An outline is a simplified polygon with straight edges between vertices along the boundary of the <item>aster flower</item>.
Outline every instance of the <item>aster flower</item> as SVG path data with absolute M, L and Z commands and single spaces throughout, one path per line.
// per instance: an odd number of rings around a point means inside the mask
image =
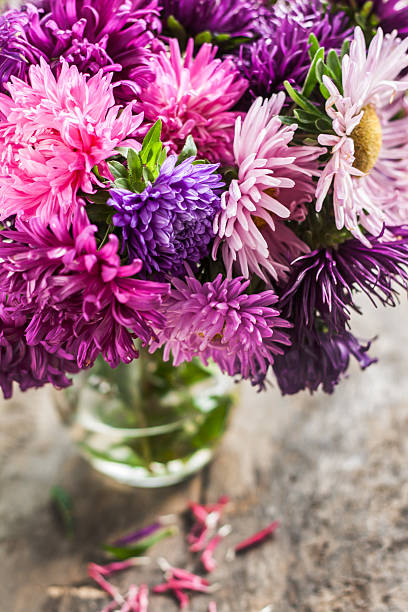
M 67 375 L 77 373 L 79 369 L 74 360 L 73 356 L 68 354 L 60 347 L 50 353 L 44 345 L 28 346 L 25 336 L 27 321 L 26 317 L 19 309 L 7 308 L 3 302 L 0 306 L 0 387 L 6 400 L 12 396 L 12 384 L 17 381 L 22 391 L 32 388 L 38 388 L 49 382 L 58 388 L 68 387 L 71 383 Z
M 333 203 L 337 229 L 346 228 L 356 237 L 368 244 L 368 240 L 363 233 L 362 228 L 374 235 L 379 235 L 384 225 L 393 226 L 404 224 L 407 220 L 408 175 L 406 171 L 408 156 L 408 117 L 396 118 L 397 114 L 404 109 L 404 95 L 408 88 L 408 81 L 398 80 L 398 76 L 408 65 L 408 40 L 401 42 L 394 33 L 385 35 L 380 28 L 367 51 L 364 37 L 360 28 L 356 28 L 349 55 L 345 55 L 342 61 L 342 93 L 327 75 L 322 78 L 330 96 L 326 102 L 326 112 L 332 123 L 334 134 L 320 134 L 318 138 L 320 144 L 331 148 L 331 156 L 319 180 L 316 192 L 316 210 L 321 211 L 331 186 L 333 185 Z
M 289 261 L 309 248 L 290 230 L 281 224 L 281 219 L 299 219 L 306 212 L 298 207 L 311 199 L 315 189 L 312 178 L 317 174 L 317 158 L 321 153 L 318 147 L 290 146 L 297 126 L 283 125 L 278 115 L 284 103 L 285 95 L 281 93 L 264 101 L 260 98 L 254 102 L 244 120 L 239 117 L 235 123 L 234 156 L 238 171 L 238 178 L 232 180 L 228 191 L 222 194 L 221 211 L 216 217 L 214 227 L 217 237 L 214 244 L 213 257 L 222 242 L 222 256 L 229 275 L 235 261 L 246 278 L 253 272 L 267 282 L 273 277 L 285 276 Z M 289 260 L 285 256 L 286 252 L 290 254 Z
M 293 1 L 281 0 L 271 10 L 271 16 L 263 21 L 261 37 L 255 41 L 241 46 L 238 63 L 241 73 L 248 81 L 249 85 L 247 97 L 254 98 L 258 96 L 267 97 L 284 89 L 284 81 L 288 81 L 293 85 L 301 87 L 310 67 L 309 40 L 311 32 L 318 38 L 320 45 L 328 49 L 341 49 L 343 42 L 352 32 L 347 26 L 348 20 L 342 12 L 335 15 L 325 12 L 322 0 L 297 0 Z
M 359 291 L 365 293 L 374 305 L 395 306 L 398 302 L 398 288 L 408 289 L 408 230 L 405 226 L 388 229 L 392 239 L 386 240 L 382 237 L 370 237 L 368 246 L 355 239 L 348 240 L 335 247 L 318 249 L 300 257 L 292 263 L 290 277 L 283 290 L 279 303 L 284 317 L 293 322 L 298 340 L 302 341 L 305 335 L 316 333 L 316 319 L 320 321 L 332 336 L 344 329 L 350 318 L 351 310 L 360 312 L 354 301 L 354 292 Z
M 10 80 L 11 74 L 22 79 L 26 78 L 30 64 L 37 63 L 42 55 L 40 51 L 27 40 L 26 31 L 29 22 L 29 18 L 27 12 L 11 9 L 0 15 L 0 91 L 4 93 L 6 90 L 4 86 Z
M 183 280 L 174 278 L 171 293 L 165 300 L 161 309 L 166 319 L 166 327 L 158 333 L 158 341 L 151 344 L 151 352 L 164 345 L 164 359 L 168 360 L 171 352 L 175 366 L 196 356 L 207 364 L 210 358 L 219 365 L 222 371 L 232 376 L 238 374 L 245 378 L 251 378 L 260 372 L 265 376 L 269 366 L 273 363 L 274 355 L 282 353 L 282 345 L 288 344 L 288 337 L 283 329 L 291 325 L 279 316 L 279 311 L 274 307 L 278 299 L 275 293 L 271 290 L 252 295 L 245 293 L 249 283 L 242 278 L 223 279 L 220 273 L 214 281 L 201 284 L 191 273 Z
M 135 260 L 130 266 L 121 266 L 118 254 L 118 238 L 111 234 L 107 243 L 98 249 L 95 237 L 96 226 L 90 225 L 84 209 L 80 207 L 76 214 L 70 231 L 66 228 L 66 224 L 57 217 L 53 217 L 48 228 L 37 219 L 27 221 L 17 220 L 15 229 L 6 229 L 1 232 L 0 255 L 2 262 L 0 269 L 0 295 L 7 295 L 7 303 L 17 311 L 21 311 L 30 319 L 25 331 L 26 342 L 32 347 L 43 346 L 51 353 L 59 349 L 75 356 L 78 366 L 82 368 L 92 364 L 100 352 L 113 368 L 121 361 L 128 363 L 138 355 L 133 340 L 137 337 L 146 345 L 155 335 L 152 328 L 159 329 L 163 324 L 163 318 L 157 311 L 163 295 L 168 291 L 168 285 L 132 278 L 141 270 L 141 261 Z
M 37 215 L 46 223 L 54 213 L 60 212 L 69 220 L 77 206 L 77 193 L 80 188 L 85 192 L 92 192 L 95 179 L 92 168 L 116 153 L 115 147 L 125 143 L 124 139 L 140 124 L 141 117 L 133 117 L 130 105 L 118 116 L 118 107 L 114 105 L 110 74 L 104 77 L 99 73 L 88 80 L 76 67 L 63 62 L 60 76 L 56 79 L 45 61 L 41 59 L 41 66 L 31 66 L 29 73 L 31 86 L 14 77 L 8 87 L 11 97 L 0 93 L 0 110 L 5 119 L 0 123 L 1 162 L 0 179 L 0 220 L 15 214 L 27 218 Z
M 408 7 L 405 1 L 397 0 L 371 0 L 369 9 L 370 13 L 368 16 L 374 26 L 380 25 L 384 32 L 391 33 L 397 29 L 399 36 L 404 37 L 408 35 Z M 367 0 L 345 0 L 345 5 L 351 5 L 353 10 L 365 8 L 365 13 L 367 14 Z M 337 3 L 333 2 L 335 9 Z
M 183 26 L 188 35 L 194 36 L 204 31 L 210 31 L 213 35 L 228 34 L 233 37 L 252 37 L 258 32 L 260 17 L 266 12 L 262 0 L 162 0 L 163 11 L 162 16 L 166 21 L 171 15 Z
M 230 110 L 236 103 L 246 89 L 246 81 L 239 74 L 232 60 L 215 59 L 217 48 L 209 44 L 203 45 L 193 59 L 193 40 L 189 41 L 184 58 L 182 58 L 177 40 L 171 38 L 169 54 L 164 51 L 158 55 L 154 63 L 154 71 L 157 79 L 146 88 L 142 98 L 135 103 L 135 107 L 139 112 L 144 111 L 145 122 L 144 134 L 153 123 L 160 119 L 163 126 L 162 137 L 163 143 L 169 146 L 171 152 L 180 153 L 189 134 L 193 137 L 200 156 L 214 162 L 230 163 L 232 159 L 233 126 L 238 113 Z
M 273 366 L 273 370 L 282 393 L 287 394 L 294 394 L 302 390 L 307 389 L 311 392 L 317 391 L 320 386 L 325 393 L 332 393 L 349 366 L 350 356 L 354 356 L 363 370 L 376 361 L 367 354 L 371 344 L 362 345 L 349 331 L 344 329 L 341 333 L 333 336 L 323 331 L 318 332 L 316 336 L 308 335 L 301 343 L 295 340 L 285 353 L 276 357 Z
M 38 9 L 32 5 L 27 5 L 25 9 L 29 18 L 29 26 L 26 30 L 26 35 L 29 42 L 49 59 L 52 69 L 58 74 L 61 66 L 59 58 L 63 58 L 70 64 L 76 65 L 79 71 L 88 75 L 94 75 L 101 69 L 105 72 L 112 72 L 113 80 L 117 85 L 114 91 L 116 100 L 122 102 L 130 102 L 155 78 L 151 63 L 157 44 L 154 36 L 160 32 L 158 0 L 112 0 L 108 2 L 101 0 L 74 0 L 68 3 L 64 0 L 50 0 L 45 9 Z
M 108 203 L 117 210 L 113 217 L 114 225 L 122 228 L 123 242 L 127 249 L 131 260 L 137 258 L 142 260 L 144 268 L 149 274 L 153 272 L 179 274 L 183 272 L 183 262 L 196 263 L 209 254 L 209 243 L 214 237 L 212 225 L 214 217 L 220 206 L 220 197 L 218 193 L 223 185 L 218 174 L 214 173 L 218 166 L 206 164 L 192 164 L 194 158 L 190 158 L 177 165 L 177 156 L 173 155 L 167 158 L 161 167 L 159 175 L 153 184 L 149 183 L 141 193 L 134 193 L 125 189 L 111 189 Z

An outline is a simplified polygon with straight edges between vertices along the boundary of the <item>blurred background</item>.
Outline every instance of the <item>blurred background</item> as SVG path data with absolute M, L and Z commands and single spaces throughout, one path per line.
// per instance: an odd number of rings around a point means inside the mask
M 100 560 L 101 544 L 164 513 L 184 511 L 188 499 L 212 502 L 223 493 L 232 497 L 227 519 L 237 535 L 248 535 L 276 518 L 282 523 L 273 540 L 231 563 L 220 563 L 213 579 L 221 585 L 215 597 L 220 612 L 258 612 L 269 604 L 271 612 L 349 612 L 361 610 L 376 612 L 406 611 L 408 607 L 408 392 L 408 305 L 405 301 L 398 308 L 378 311 L 364 302 L 364 317 L 354 317 L 354 331 L 364 339 L 379 335 L 370 352 L 380 360 L 363 373 L 354 363 L 333 396 L 301 394 L 283 398 L 275 388 L 262 395 L 242 384 L 241 399 L 215 460 L 203 473 L 178 486 L 154 491 L 135 489 L 115 484 L 95 472 L 80 456 L 55 411 L 50 389 L 18 394 L 0 404 L 0 609 L 5 612 L 99 611 L 107 601 L 86 579 L 87 562 Z M 53 485 L 61 485 L 73 499 L 74 536 L 67 538 L 50 505 L 50 490 Z M 182 538 L 161 543 L 156 550 L 175 564 L 188 563 L 188 554 Z M 150 608 L 153 612 L 177 610 L 171 599 L 156 597 Z M 208 609 L 208 599 L 197 597 L 190 609 L 200 612 Z M 151 578 L 160 582 L 159 569 L 149 569 Z

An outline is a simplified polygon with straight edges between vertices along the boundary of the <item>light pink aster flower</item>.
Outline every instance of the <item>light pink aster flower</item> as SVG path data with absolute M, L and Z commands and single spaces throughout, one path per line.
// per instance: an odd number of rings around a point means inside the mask
M 193 58 L 194 40 L 189 40 L 184 58 L 181 56 L 178 41 L 171 38 L 169 53 L 163 51 L 156 57 L 154 69 L 157 78 L 144 90 L 142 99 L 136 102 L 136 109 L 144 112 L 146 122 L 145 131 L 158 119 L 162 120 L 162 139 L 175 154 L 180 152 L 189 133 L 193 136 L 200 156 L 215 162 L 231 163 L 234 122 L 239 113 L 230 111 L 245 91 L 248 83 L 240 75 L 233 62 L 229 60 L 214 59 L 218 48 L 207 43 L 202 45 L 197 55 Z
M 69 220 L 78 205 L 76 196 L 79 189 L 87 193 L 92 191 L 95 178 L 91 171 L 94 166 L 99 164 L 115 153 L 115 147 L 124 143 L 124 139 L 139 126 L 143 116 L 132 116 L 130 105 L 118 116 L 119 107 L 114 105 L 114 99 L 110 83 L 111 75 L 103 76 L 101 71 L 90 79 L 64 61 L 60 74 L 56 79 L 44 59 L 39 66 L 31 66 L 29 73 L 31 85 L 13 77 L 8 87 L 11 97 L 0 94 L 0 110 L 3 116 L 0 126 L 1 167 L 0 172 L 0 220 L 14 214 L 25 218 L 38 217 L 47 222 L 54 213 L 61 213 Z
M 266 100 L 258 99 L 254 102 L 243 121 L 239 116 L 235 123 L 234 155 L 235 163 L 238 167 L 238 178 L 232 181 L 228 191 L 222 194 L 221 211 L 214 220 L 214 231 L 217 237 L 214 244 L 213 258 L 222 243 L 222 255 L 229 275 L 231 275 L 233 264 L 237 263 L 243 275 L 248 278 L 252 271 L 268 283 L 270 276 L 276 278 L 285 276 L 289 261 L 309 249 L 290 229 L 283 225 L 282 219 L 303 220 L 306 214 L 305 202 L 311 201 L 315 188 L 312 177 L 318 175 L 316 158 L 323 153 L 319 147 L 290 145 L 297 127 L 284 125 L 278 115 L 286 98 L 283 92 Z
M 396 32 L 384 36 L 382 29 L 378 30 L 367 51 L 364 36 L 360 28 L 356 28 L 349 54 L 342 59 L 342 93 L 328 77 L 324 76 L 324 83 L 330 94 L 326 104 L 327 115 L 332 119 L 332 126 L 335 134 L 320 134 L 318 143 L 331 148 L 331 157 L 320 178 L 316 191 L 317 211 L 321 210 L 331 185 L 333 185 L 333 202 L 337 229 L 345 227 L 357 238 L 369 245 L 360 226 L 373 235 L 380 235 L 384 225 L 395 226 L 408 222 L 408 119 L 405 112 L 401 118 L 395 119 L 396 115 L 404 109 L 404 96 L 408 89 L 408 81 L 398 78 L 402 70 L 408 66 L 408 39 L 402 41 L 396 37 Z

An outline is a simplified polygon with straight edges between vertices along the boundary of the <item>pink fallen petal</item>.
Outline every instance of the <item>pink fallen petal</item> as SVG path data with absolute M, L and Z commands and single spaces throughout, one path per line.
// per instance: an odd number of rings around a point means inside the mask
M 208 612 L 217 612 L 217 610 L 216 603 L 214 602 L 210 602 L 209 605 Z
M 250 548 L 263 542 L 271 535 L 275 532 L 279 525 L 279 521 L 275 521 L 269 525 L 265 528 L 246 539 L 236 545 L 234 550 L 236 554 L 244 551 Z
M 88 575 L 104 590 L 118 603 L 122 605 L 125 601 L 117 588 L 106 580 L 101 574 L 99 570 L 100 566 L 96 564 L 91 563 L 88 567 Z

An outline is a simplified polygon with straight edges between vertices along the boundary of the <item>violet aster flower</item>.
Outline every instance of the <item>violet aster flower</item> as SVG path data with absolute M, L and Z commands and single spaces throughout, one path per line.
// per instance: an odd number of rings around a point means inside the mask
M 202 284 L 190 273 L 184 280 L 173 278 L 173 287 L 169 296 L 164 300 L 161 311 L 166 318 L 165 328 L 158 332 L 158 341 L 151 344 L 151 352 L 164 345 L 164 359 L 168 360 L 171 352 L 175 366 L 196 356 L 206 363 L 211 359 L 218 364 L 222 371 L 232 376 L 238 374 L 245 378 L 259 377 L 259 371 L 265 376 L 276 355 L 282 353 L 282 346 L 289 343 L 288 336 L 283 329 L 290 327 L 289 323 L 280 317 L 275 306 L 278 298 L 272 290 L 252 295 L 245 292 L 250 282 L 242 278 L 225 279 L 219 274 L 213 281 Z
M 29 346 L 25 337 L 27 318 L 20 307 L 6 307 L 3 303 L 0 307 L 0 386 L 6 399 L 12 396 L 12 383 L 17 381 L 22 391 L 32 388 L 38 388 L 49 382 L 59 389 L 69 386 L 71 382 L 67 375 L 77 373 L 79 369 L 72 355 L 67 354 L 62 347 L 57 347 L 52 351 L 48 351 L 44 345 Z
M 109 0 L 74 0 L 70 2 L 63 0 L 50 0 L 45 3 L 45 8 L 37 8 L 32 5 L 25 7 L 29 18 L 29 26 L 26 33 L 28 41 L 48 58 L 53 69 L 59 71 L 61 56 L 69 63 L 77 66 L 80 71 L 89 75 L 95 74 L 102 68 L 104 72 L 113 72 L 113 81 L 118 84 L 115 90 L 115 98 L 121 102 L 129 102 L 145 88 L 154 78 L 151 61 L 155 45 L 155 33 L 160 31 L 158 4 L 157 0 Z
M 398 300 L 398 287 L 408 288 L 408 227 L 396 227 L 386 230 L 391 239 L 370 237 L 368 246 L 354 238 L 335 247 L 316 250 L 297 259 L 292 265 L 292 272 L 279 303 L 282 315 L 294 324 L 291 333 L 292 346 L 283 355 L 275 360 L 274 370 L 283 393 L 293 393 L 306 388 L 313 392 L 322 384 L 323 390 L 331 393 L 348 366 L 350 355 L 354 355 L 363 369 L 375 361 L 367 355 L 368 346 L 361 346 L 347 328 L 351 310 L 360 311 L 354 302 L 353 294 L 357 291 L 364 292 L 374 304 L 380 303 L 394 307 Z
M 312 392 L 316 391 L 320 386 L 325 393 L 332 393 L 347 369 L 350 361 L 350 356 L 354 356 L 363 370 L 376 361 L 367 354 L 371 344 L 362 345 L 349 331 L 345 329 L 334 337 L 323 331 L 318 332 L 315 336 L 307 336 L 302 343 L 294 339 L 286 354 L 276 356 L 273 369 L 282 394 L 293 394 L 306 389 Z
M 188 35 L 193 36 L 204 31 L 210 31 L 213 35 L 228 34 L 233 37 L 243 36 L 252 37 L 259 31 L 260 23 L 260 17 L 267 11 L 260 0 L 161 0 L 163 11 L 162 16 L 166 21 L 171 15 L 182 25 Z
M 0 91 L 4 93 L 6 91 L 4 86 L 10 79 L 12 75 L 16 76 L 24 80 L 27 76 L 28 70 L 31 63 L 38 63 L 42 53 L 26 39 L 26 30 L 29 23 L 29 16 L 27 12 L 22 11 L 15 9 L 11 9 L 0 15 Z
M 345 327 L 349 320 L 351 310 L 361 312 L 354 303 L 353 292 L 358 291 L 364 292 L 374 304 L 381 303 L 382 305 L 395 306 L 398 301 L 398 288 L 408 289 L 408 227 L 395 227 L 386 232 L 392 238 L 386 239 L 382 236 L 375 238 L 369 237 L 369 247 L 355 239 L 348 240 L 336 247 L 319 249 L 300 257 L 292 263 L 290 277 L 286 285 L 279 303 L 283 315 L 294 324 L 298 338 L 302 339 L 306 335 L 315 332 L 317 319 L 323 323 L 326 330 L 334 335 Z
M 292 85 L 302 86 L 310 66 L 309 46 L 309 38 L 311 33 L 315 34 L 321 45 L 328 49 L 340 49 L 344 41 L 351 32 L 348 28 L 348 20 L 342 12 L 334 15 L 325 13 L 321 0 L 308 1 L 297 0 L 293 2 L 280 2 L 273 7 L 273 11 L 269 20 L 264 20 L 262 36 L 258 40 L 241 46 L 238 65 L 242 74 L 248 81 L 249 85 L 247 96 L 254 98 L 258 96 L 267 97 L 284 89 L 284 81 L 288 80 Z
M 29 221 L 16 220 L 16 228 L 1 231 L 0 256 L 2 263 L 0 270 L 0 295 L 7 295 L 7 303 L 16 308 L 20 306 L 30 319 L 25 332 L 27 343 L 31 346 L 43 346 L 52 353 L 59 347 L 74 357 L 81 368 L 93 363 L 99 352 L 113 368 L 121 361 L 129 362 L 138 355 L 132 339 L 139 337 L 145 345 L 155 336 L 152 326 L 158 330 L 163 324 L 163 318 L 157 311 L 163 295 L 168 292 L 168 285 L 133 278 L 141 269 L 141 260 L 135 260 L 130 266 L 121 266 L 118 254 L 118 238 L 112 234 L 104 246 L 98 248 L 95 237 L 96 226 L 90 225 L 84 209 L 80 208 L 76 214 L 70 232 L 58 217 L 53 217 L 48 228 L 37 219 Z
M 111 198 L 107 201 L 116 211 L 113 217 L 113 224 L 122 228 L 123 242 L 127 249 L 131 260 L 137 258 L 142 260 L 144 269 L 149 274 L 153 272 L 179 274 L 184 270 L 183 262 L 188 261 L 191 265 L 209 254 L 209 243 L 214 237 L 213 220 L 220 207 L 220 197 L 218 193 L 223 185 L 218 174 L 213 173 L 219 165 L 199 164 L 192 164 L 193 158 L 188 159 L 176 166 L 177 156 L 173 155 L 166 159 L 161 167 L 159 175 L 153 185 L 149 183 L 142 193 L 135 193 L 122 189 L 114 189 L 110 190 Z
M 374 23 L 381 26 L 384 32 L 390 33 L 397 29 L 399 36 L 404 37 L 408 35 L 408 7 L 406 3 L 400 0 L 372 0 L 371 5 L 371 11 L 370 15 L 375 19 Z M 356 7 L 360 9 L 367 5 L 367 0 L 345 0 L 345 4 L 351 5 L 353 11 Z M 336 2 L 332 0 L 335 8 Z

